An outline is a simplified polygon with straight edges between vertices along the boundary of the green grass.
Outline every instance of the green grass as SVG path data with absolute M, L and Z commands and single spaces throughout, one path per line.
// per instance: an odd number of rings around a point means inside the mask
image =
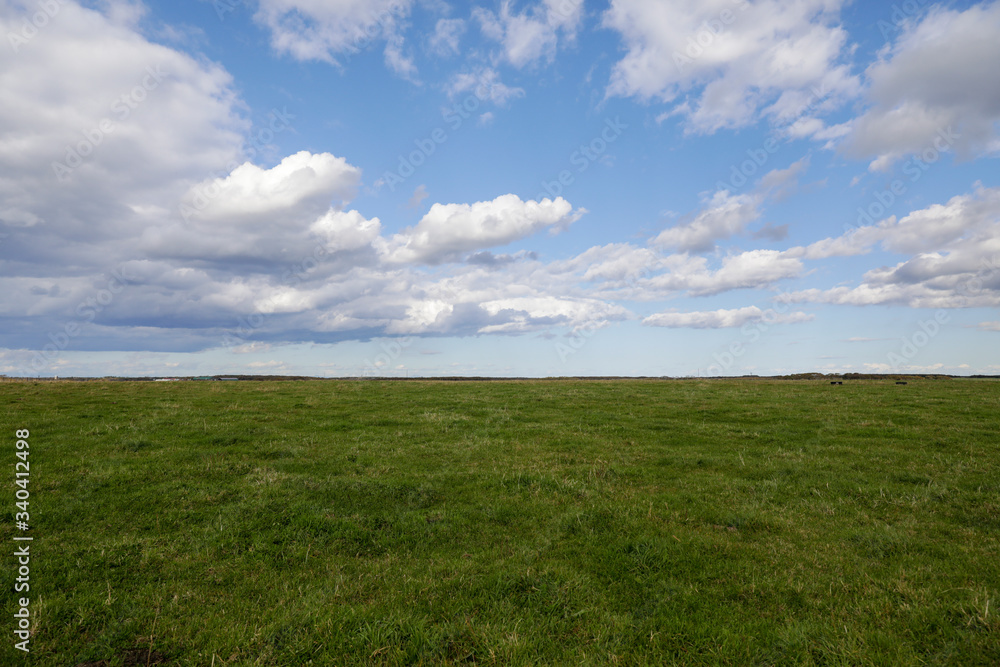
M 0 382 L 8 513 L 0 538 L 13 545 L 15 429 L 31 429 L 32 664 L 321 665 L 483 664 L 1000 665 L 1000 382 L 911 379 L 906 387 L 887 381 L 852 381 L 836 387 L 817 381 L 217 382 Z M 5 584 L 3 664 L 24 663 L 12 639 L 15 593 Z M 12 583 L 16 564 L 0 555 L 0 576 Z

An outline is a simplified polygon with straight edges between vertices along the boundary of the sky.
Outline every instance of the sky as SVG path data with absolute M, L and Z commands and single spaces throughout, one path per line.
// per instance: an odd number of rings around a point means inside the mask
M 0 0 L 0 374 L 11 376 L 191 376 L 229 373 L 340 376 L 703 376 L 816 372 L 999 374 L 1000 354 L 1000 2 L 851 2 L 844 0 L 241 0 L 159 1 Z

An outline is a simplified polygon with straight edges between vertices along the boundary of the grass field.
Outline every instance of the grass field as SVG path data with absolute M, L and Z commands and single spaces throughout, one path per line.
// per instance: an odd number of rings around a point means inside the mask
M 3 664 L 70 665 L 369 665 L 440 664 L 999 665 L 1000 644 L 1000 382 L 955 379 L 845 382 L 751 380 L 438 382 L 0 382 L 7 517 L 1 538 L 15 545 L 15 429 L 30 429 L 31 655 L 13 649 L 17 593 L 5 583 Z M 18 565 L 10 547 L 0 559 L 0 576 L 13 583 Z

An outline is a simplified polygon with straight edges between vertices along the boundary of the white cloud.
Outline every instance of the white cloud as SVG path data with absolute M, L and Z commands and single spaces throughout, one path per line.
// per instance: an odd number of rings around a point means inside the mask
M 1000 321 L 989 321 L 987 322 L 982 322 L 977 324 L 976 328 L 982 331 L 1000 332 Z
M 719 241 L 745 233 L 748 225 L 761 217 L 761 205 L 767 199 L 778 201 L 785 199 L 797 190 L 799 177 L 809 168 L 810 160 L 808 155 L 784 169 L 775 169 L 763 175 L 753 191 L 740 195 L 730 193 L 728 189 L 720 189 L 707 198 L 703 196 L 703 206 L 693 217 L 661 232 L 649 242 L 655 246 L 675 249 L 682 252 L 702 253 L 715 250 Z M 769 224 L 753 233 L 753 238 L 765 238 L 771 240 L 780 240 L 787 236 L 787 225 L 775 226 Z
M 417 76 L 417 69 L 413 56 L 405 53 L 405 40 L 401 33 L 395 31 L 387 35 L 384 55 L 385 65 L 396 74 L 402 78 L 415 83 L 419 83 Z
M 481 67 L 469 72 L 457 73 L 452 79 L 447 88 L 448 95 L 453 98 L 465 92 L 470 92 L 483 101 L 488 100 L 499 106 L 504 106 L 511 99 L 523 97 L 526 92 L 521 88 L 508 86 L 502 83 L 498 73 L 494 69 Z
M 466 29 L 465 21 L 461 19 L 446 19 L 442 18 L 437 21 L 434 32 L 428 40 L 428 49 L 431 53 L 440 57 L 445 57 L 459 54 L 459 42 Z
M 769 324 L 806 322 L 815 319 L 813 315 L 802 312 L 781 314 L 771 310 L 766 312 L 755 305 L 736 309 L 721 309 L 713 311 L 667 312 L 651 315 L 643 320 L 643 325 L 660 327 L 709 329 L 741 327 L 745 324 L 763 320 Z
M 758 209 L 759 197 L 750 194 L 732 195 L 726 190 L 719 190 L 705 203 L 705 207 L 690 222 L 679 224 L 663 231 L 650 242 L 656 246 L 673 248 L 683 252 L 707 252 L 715 248 L 716 241 L 742 233 L 747 225 L 760 217 Z
M 32 274 L 79 275 L 110 270 L 116 262 L 136 257 L 138 237 L 150 226 L 162 224 L 177 208 L 181 194 L 209 173 L 222 173 L 241 161 L 241 146 L 249 124 L 243 119 L 231 76 L 217 65 L 148 41 L 130 27 L 128 12 L 118 20 L 65 1 L 57 15 L 12 58 L 0 57 L 0 85 L 6 94 L 0 112 L 0 220 L 9 235 L 0 250 L 7 260 L 7 275 Z M 21 27 L 4 11 L 0 11 L 0 35 Z
M 794 3 L 771 0 L 744 2 L 687 0 L 669 3 L 658 0 L 613 0 L 604 17 L 604 25 L 620 33 L 629 52 L 615 65 L 607 94 L 660 100 L 671 104 L 687 93 L 693 97 L 677 105 L 673 111 L 687 116 L 690 130 L 709 133 L 722 128 L 737 128 L 753 123 L 763 114 L 778 122 L 789 122 L 810 108 L 813 112 L 834 106 L 858 93 L 859 84 L 846 65 L 838 63 L 847 42 L 847 32 L 836 23 L 841 0 L 806 0 Z M 824 101 L 817 100 L 813 89 L 822 90 Z
M 808 155 L 793 163 L 786 169 L 776 169 L 769 172 L 762 177 L 757 190 L 766 193 L 774 200 L 780 201 L 790 196 L 797 190 L 799 178 L 806 172 L 810 165 L 810 158 Z
M 779 281 L 800 276 L 804 270 L 800 260 L 775 250 L 756 250 L 731 254 L 710 262 L 708 258 L 684 253 L 663 255 L 649 248 L 639 247 L 626 243 L 616 243 L 591 248 L 571 258 L 542 264 L 538 262 L 521 262 L 505 266 L 505 272 L 511 280 L 523 279 L 547 293 L 573 294 L 612 301 L 653 301 L 674 298 L 683 293 L 693 296 L 707 296 L 738 289 L 766 288 Z
M 410 199 L 408 200 L 407 207 L 415 209 L 419 207 L 422 202 L 429 196 L 426 189 L 426 185 L 420 184 L 414 191 Z
M 1000 216 L 1000 188 L 988 189 L 979 188 L 973 195 L 961 195 L 954 197 L 944 205 L 935 204 L 907 215 L 897 222 L 892 218 L 878 225 L 886 233 L 881 245 L 887 250 L 899 253 L 913 253 L 928 252 L 940 249 L 970 233 L 988 230 L 990 226 L 995 224 Z
M 274 360 L 270 360 L 268 361 L 260 361 L 250 362 L 246 364 L 247 368 L 255 370 L 267 369 L 272 370 L 282 370 L 287 369 L 287 363 L 285 362 Z
M 686 291 L 690 296 L 707 296 L 738 289 L 763 288 L 782 280 L 800 276 L 804 267 L 799 259 L 777 250 L 754 250 L 728 255 L 722 258 L 718 268 L 711 268 L 707 258 L 684 253 L 660 256 L 646 249 L 629 250 L 628 244 L 614 244 L 592 249 L 569 261 L 552 263 L 549 269 L 557 273 L 586 267 L 585 258 L 601 268 L 600 272 L 587 270 L 587 274 L 592 280 L 603 279 L 607 282 L 594 290 L 593 294 L 610 299 L 652 300 L 670 298 Z M 608 258 L 602 263 L 601 256 Z
M 927 365 L 903 364 L 891 364 L 883 362 L 869 362 L 862 365 L 867 372 L 874 373 L 898 373 L 902 372 L 913 373 L 943 373 L 950 370 L 951 371 L 968 368 L 968 365 L 962 365 L 955 367 L 947 367 L 942 363 L 938 363 Z
M 854 123 L 844 144 L 845 153 L 854 157 L 874 157 L 871 170 L 884 170 L 903 155 L 954 149 L 966 155 L 1000 152 L 997 127 L 1000 122 L 1000 88 L 996 84 L 996 63 L 1000 61 L 1000 2 L 975 4 L 962 11 L 934 7 L 921 21 L 911 24 L 893 45 L 882 52 L 879 59 L 866 70 L 871 108 Z
M 501 44 L 503 48 L 503 57 L 517 69 L 544 60 L 550 64 L 555 58 L 560 32 L 564 40 L 573 41 L 583 14 L 583 0 L 545 0 L 524 13 L 513 13 L 510 0 L 503 0 L 498 14 L 480 7 L 474 9 L 472 15 L 479 23 L 484 36 Z
M 381 225 L 378 218 L 366 219 L 357 211 L 353 210 L 346 212 L 331 209 L 310 227 L 310 231 L 326 240 L 324 246 L 330 252 L 360 249 L 372 245 L 380 235 Z
M 230 262 L 296 262 L 313 255 L 321 249 L 331 252 L 360 247 L 353 239 L 364 238 L 369 245 L 381 228 L 378 219 L 367 221 L 355 211 L 344 213 L 338 208 L 353 197 L 360 180 L 360 170 L 330 153 L 313 154 L 303 151 L 287 157 L 270 170 L 246 162 L 226 176 L 207 180 L 192 187 L 182 198 L 180 208 L 181 218 L 149 226 L 142 232 L 139 247 L 151 257 L 214 263 L 217 269 Z
M 496 317 L 502 315 L 505 321 L 498 324 L 490 324 L 480 328 L 479 333 L 521 333 L 558 326 L 563 326 L 575 329 L 585 327 L 589 329 L 602 328 L 610 322 L 626 319 L 630 313 L 620 306 L 593 299 L 565 298 L 545 295 L 541 296 L 506 298 L 482 302 L 482 309 L 490 315 Z
M 545 229 L 562 230 L 584 213 L 564 200 L 522 201 L 512 194 L 473 204 L 438 204 L 415 226 L 391 237 L 383 236 L 381 220 L 343 209 L 360 185 L 360 169 L 329 153 L 298 152 L 269 167 L 243 160 L 241 150 L 248 125 L 234 110 L 241 107 L 228 74 L 219 67 L 145 40 L 133 28 L 68 2 L 58 16 L 19 55 L 16 64 L 0 59 L 0 79 L 9 96 L 0 107 L 0 218 L 5 236 L 0 251 L 4 266 L 0 312 L 13 326 L 3 340 L 9 346 L 35 349 L 70 322 L 83 332 L 72 340 L 73 349 L 120 349 L 122 345 L 157 350 L 199 350 L 229 341 L 237 352 L 256 352 L 292 339 L 337 340 L 392 333 L 442 334 L 515 333 L 627 318 L 628 310 L 584 294 L 562 295 L 551 286 L 568 282 L 545 271 L 532 253 L 516 253 L 449 268 L 449 278 L 433 275 L 425 265 L 398 264 L 396 260 L 430 263 L 461 259 L 464 254 L 514 241 Z M 116 126 L 61 183 L 50 167 L 113 111 L 108 105 L 150 76 L 146 67 L 161 67 L 165 75 Z M 80 308 L 108 287 L 114 270 L 127 277 L 110 302 L 81 321 Z M 498 104 L 521 92 L 501 85 L 493 70 L 471 80 Z M 66 367 L 59 358 L 50 360 L 50 368 Z
M 876 227 L 865 226 L 849 230 L 839 237 L 822 239 L 804 247 L 795 247 L 785 251 L 788 256 L 800 257 L 813 260 L 818 259 L 859 255 L 870 252 L 874 244 L 884 237 L 884 232 Z
M 91 224 L 90 233 L 98 240 L 119 214 L 111 215 L 105 207 L 117 193 L 109 190 L 107 174 L 115 174 L 115 188 L 125 194 L 125 203 L 143 202 L 165 208 L 179 180 L 221 169 L 237 158 L 247 124 L 240 116 L 231 76 L 219 66 L 149 42 L 125 25 L 68 1 L 49 23 L 14 57 L 0 57 L 0 87 L 6 92 L 0 110 L 0 214 L 4 222 L 21 226 L 44 222 L 50 230 L 82 224 Z M 0 12 L 0 35 L 21 30 L 20 19 Z M 79 201 L 91 202 L 82 208 Z
M 871 270 L 864 275 L 862 284 L 854 288 L 842 286 L 826 290 L 811 289 L 790 293 L 790 299 L 799 302 L 812 302 L 850 305 L 898 304 L 916 308 L 1000 307 L 1000 244 L 994 243 L 988 248 L 954 251 L 945 256 L 935 254 L 918 256 L 894 266 Z
M 27 344 L 38 346 L 108 284 L 107 272 L 123 266 L 128 284 L 73 343 L 80 349 L 146 344 L 151 349 L 201 349 L 214 346 L 244 318 L 259 318 L 234 351 L 264 352 L 291 339 L 325 342 L 383 335 L 523 334 L 559 327 L 593 327 L 636 317 L 617 300 L 649 301 L 767 287 L 804 274 L 806 260 L 880 250 L 897 254 L 893 265 L 869 270 L 859 286 L 798 293 L 798 299 L 843 303 L 904 303 L 912 305 L 996 306 L 1000 292 L 1000 190 L 985 189 L 800 248 L 696 255 L 735 235 L 752 233 L 764 202 L 789 192 L 808 165 L 807 158 L 763 177 L 756 189 L 740 196 L 723 190 L 707 196 L 701 209 L 648 244 L 614 243 L 593 247 L 565 260 L 543 261 L 533 251 L 488 251 L 546 231 L 564 230 L 584 213 L 563 199 L 524 201 L 512 194 L 472 203 L 436 203 L 418 223 L 397 233 L 383 233 L 383 221 L 346 208 L 361 184 L 361 170 L 331 153 L 303 151 L 263 165 L 242 158 L 241 149 L 248 127 L 230 77 L 220 66 L 145 40 L 126 11 L 115 19 L 70 3 L 12 62 L 0 59 L 0 85 L 9 95 L 0 106 L 0 216 L 3 234 L 0 314 Z M 649 326 L 735 327 L 767 317 L 766 309 L 743 308 L 653 314 Z M 547 22 L 552 3 L 516 14 L 506 4 L 497 15 L 505 57 L 524 66 L 550 58 L 544 38 L 535 52 L 516 41 L 517 17 Z M 318 32 L 318 22 L 295 10 L 364 12 L 358 3 L 289 3 L 280 15 L 290 27 L 297 15 L 320 53 L 338 60 L 351 49 Z M 496 69 L 484 68 L 451 79 L 450 95 L 474 92 L 500 105 L 525 92 L 501 83 Z M 118 123 L 61 182 L 50 168 L 107 116 Z M 779 120 L 796 108 L 798 87 L 770 86 L 753 103 L 756 112 Z M 116 118 L 109 103 L 141 86 L 152 66 L 165 74 L 123 118 Z M 386 30 L 380 38 L 399 56 L 395 69 L 405 75 L 409 56 L 400 34 Z M 756 233 L 777 240 L 785 230 L 767 225 Z M 792 312 L 776 321 L 806 321 L 811 315 Z M 569 22 L 555 29 L 560 40 L 572 33 Z M 833 131 L 811 124 L 803 136 Z M 452 53 L 458 45 L 442 37 L 441 48 Z M 420 206 L 427 188 L 417 187 L 413 199 Z
M 658 254 L 647 248 L 639 248 L 626 243 L 620 243 L 593 247 L 564 263 L 566 267 L 582 271 L 581 280 L 588 281 L 634 282 L 638 279 L 648 276 L 661 265 L 661 259 Z
M 693 295 L 708 295 L 730 290 L 765 286 L 787 278 L 800 276 L 803 267 L 799 260 L 774 250 L 753 250 L 725 257 L 720 268 L 716 271 L 692 276 L 688 279 L 688 288 Z
M 302 61 L 315 60 L 336 63 L 366 48 L 373 40 L 390 38 L 395 33 L 397 22 L 407 16 L 412 5 L 412 0 L 261 0 L 254 19 L 271 31 L 271 42 L 274 49 Z M 387 62 L 392 60 L 387 52 Z
M 382 251 L 389 262 L 418 262 L 434 264 L 458 259 L 463 253 L 506 244 L 548 228 L 557 231 L 564 229 L 578 219 L 585 211 L 579 209 L 574 211 L 571 205 L 563 198 L 523 201 L 515 195 L 507 194 L 490 201 L 477 202 L 473 204 L 434 204 L 417 225 L 393 236 L 384 246 Z
M 863 276 L 863 282 L 855 288 L 841 286 L 827 290 L 812 289 L 795 292 L 795 299 L 849 305 L 867 305 L 885 303 L 898 303 L 916 307 L 950 308 L 961 307 L 991 307 L 1000 304 L 1000 188 L 979 188 L 972 194 L 955 196 L 944 205 L 935 204 L 898 219 L 894 216 L 870 226 L 862 226 L 834 239 L 824 239 L 807 247 L 789 249 L 787 255 L 811 259 L 867 253 L 876 245 L 887 251 L 911 256 L 893 266 L 872 269 Z
M 305 151 L 283 158 L 274 168 L 265 169 L 247 162 L 234 169 L 228 176 L 211 180 L 194 186 L 184 198 L 191 217 L 212 221 L 253 218 L 274 220 L 275 216 L 295 214 L 291 209 L 299 209 L 299 215 L 308 210 L 318 212 L 326 209 L 333 199 L 339 199 L 341 204 L 353 199 L 360 181 L 360 170 L 330 153 L 313 154 Z
M 964 238 L 978 237 L 982 240 L 990 239 L 995 232 L 991 231 L 1000 215 L 1000 188 L 979 188 L 972 194 L 955 196 L 944 205 L 934 204 L 924 209 L 914 211 L 899 220 L 894 215 L 873 225 L 864 225 L 849 230 L 839 237 L 823 239 L 804 247 L 793 248 L 787 251 L 789 255 L 811 259 L 866 254 L 878 243 L 884 250 L 902 254 L 931 252 L 948 248 L 951 243 Z
M 273 348 L 271 344 L 270 344 L 257 341 L 243 345 L 231 347 L 230 352 L 236 354 L 253 354 L 270 351 Z

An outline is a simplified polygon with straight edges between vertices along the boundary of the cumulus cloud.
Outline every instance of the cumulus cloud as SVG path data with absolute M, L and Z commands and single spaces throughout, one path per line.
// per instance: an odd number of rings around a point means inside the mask
M 629 311 L 621 306 L 583 295 L 554 296 L 544 270 L 540 276 L 521 270 L 520 262 L 504 263 L 501 268 L 476 264 L 453 267 L 445 278 L 406 266 L 385 270 L 365 276 L 365 292 L 352 292 L 349 298 L 339 300 L 329 308 L 318 307 L 318 330 L 341 331 L 353 336 L 365 331 L 399 335 L 474 335 L 495 334 L 514 335 L 560 327 L 572 328 L 601 325 L 630 317 Z M 523 260 L 537 270 L 540 265 L 532 260 Z
M 306 216 L 325 210 L 333 199 L 340 199 L 340 205 L 353 199 L 360 181 L 360 170 L 341 158 L 328 153 L 313 154 L 303 150 L 282 160 L 272 169 L 264 169 L 249 162 L 242 164 L 225 177 L 210 180 L 193 187 L 185 197 L 186 212 L 188 216 L 209 221 L 228 221 L 263 218 L 272 220 L 277 216 Z
M 910 24 L 896 42 L 881 53 L 878 61 L 867 68 L 866 76 L 871 107 L 854 122 L 842 147 L 847 155 L 859 158 L 872 158 L 871 170 L 885 170 L 895 161 L 908 154 L 954 149 L 967 156 L 999 152 L 1000 95 L 995 64 L 1000 61 L 1000 1 L 974 5 L 962 11 L 935 7 L 918 22 Z
M 325 240 L 324 248 L 331 252 L 361 249 L 372 245 L 376 239 L 380 238 L 381 224 L 378 218 L 366 219 L 357 211 L 353 210 L 345 212 L 332 209 L 310 226 L 310 231 Z
M 591 329 L 606 326 L 609 322 L 626 319 L 629 315 L 628 311 L 620 306 L 593 299 L 579 299 L 540 295 L 540 296 L 507 298 L 488 301 L 481 304 L 482 309 L 492 316 L 504 315 L 502 323 L 486 325 L 480 329 L 480 333 L 525 333 L 529 331 L 558 326 L 564 326 L 576 329 L 583 327 Z
M 674 103 L 686 94 L 691 97 L 676 104 L 672 112 L 684 114 L 692 131 L 710 133 L 723 128 L 737 128 L 753 123 L 763 114 L 778 122 L 788 122 L 809 110 L 817 113 L 857 94 L 860 85 L 847 66 L 839 62 L 847 42 L 847 32 L 837 24 L 840 0 L 809 0 L 793 3 L 770 0 L 754 2 L 699 2 L 695 0 L 668 3 L 657 0 L 613 0 L 603 19 L 604 25 L 620 33 L 628 53 L 614 67 L 607 94 Z
M 0 218 L 4 344 L 37 348 L 69 321 L 85 330 L 72 341 L 75 349 L 197 350 L 228 343 L 235 352 L 258 352 L 293 341 L 328 342 L 384 335 L 516 335 L 556 328 L 589 329 L 636 317 L 620 301 L 649 301 L 761 288 L 804 275 L 804 261 L 880 250 L 900 256 L 864 275 L 862 285 L 796 293 L 799 301 L 995 307 L 1000 289 L 1000 191 L 986 188 L 830 239 L 787 250 L 717 251 L 719 241 L 741 235 L 780 241 L 788 227 L 758 224 L 764 203 L 792 191 L 809 160 L 766 174 L 753 191 L 740 195 L 723 190 L 705 197 L 700 210 L 646 244 L 608 243 L 567 258 L 547 261 L 529 250 L 495 250 L 545 231 L 564 231 L 585 212 L 561 198 L 525 201 L 510 193 L 474 203 L 437 203 L 413 226 L 386 233 L 382 220 L 348 208 L 361 184 L 361 169 L 333 153 L 302 151 L 262 165 L 246 159 L 241 150 L 249 128 L 228 72 L 212 63 L 151 42 L 136 31 L 134 14 L 97 12 L 70 2 L 13 62 L 0 58 L 0 85 L 9 95 L 0 106 Z M 275 39 L 296 58 L 341 61 L 352 49 L 346 37 L 384 3 L 263 1 L 258 21 L 277 20 Z M 538 24 L 567 39 L 582 15 L 552 23 L 550 2 L 515 13 L 507 3 L 492 18 L 504 59 L 520 67 L 549 60 L 552 47 L 543 34 L 535 44 L 518 41 Z M 768 321 L 768 311 L 748 307 L 713 311 L 663 312 L 645 319 L 647 325 L 704 328 Z M 453 96 L 471 91 L 501 106 L 524 91 L 502 84 L 495 69 L 484 67 L 452 78 L 446 91 Z M 753 112 L 781 119 L 817 75 L 751 90 Z M 67 160 L 106 118 L 115 124 L 65 173 L 56 173 L 51 164 Z M 460 23 L 438 24 L 441 53 L 454 51 Z M 833 14 L 816 10 L 809 16 L 820 38 L 831 38 Z M 404 74 L 408 55 L 396 31 L 381 36 L 400 58 L 393 67 Z M 680 82 L 709 102 L 712 79 L 707 73 Z M 806 321 L 810 314 L 782 314 L 777 321 Z M 99 310 L 87 304 L 105 293 L 113 295 Z M 419 206 L 428 193 L 421 185 L 410 200 Z M 322 27 L 321 17 L 343 18 L 341 25 Z M 621 0 L 611 8 L 639 7 L 637 0 Z M 718 72 L 724 78 L 735 63 L 725 59 Z M 0 12 L 0 30 L 12 26 L 7 13 Z M 302 39 L 280 41 L 284 28 Z
M 974 193 L 955 196 L 945 204 L 934 204 L 924 209 L 914 211 L 900 219 L 891 216 L 873 225 L 863 225 L 849 230 L 839 237 L 823 239 L 804 247 L 796 247 L 787 251 L 789 255 L 811 259 L 867 254 L 877 245 L 888 251 L 901 254 L 931 252 L 947 248 L 949 244 L 960 239 L 974 237 L 989 243 L 1000 211 L 1000 188 L 979 188 Z
M 383 245 L 383 252 L 389 262 L 415 262 L 435 264 L 459 259 L 463 253 L 506 244 L 548 228 L 554 231 L 561 231 L 578 219 L 585 211 L 581 209 L 576 210 L 563 198 L 523 201 L 515 195 L 507 194 L 490 201 L 477 202 L 473 204 L 435 204 L 415 227 L 405 229 Z
M 637 247 L 627 243 L 617 243 L 593 247 L 565 262 L 554 263 L 554 267 L 580 271 L 582 280 L 592 282 L 635 283 L 636 280 L 649 276 L 661 266 L 661 256 L 650 249 Z
M 709 329 L 741 327 L 745 324 L 764 320 L 769 324 L 806 322 L 815 319 L 813 315 L 802 312 L 782 314 L 771 310 L 765 311 L 755 305 L 736 309 L 721 309 L 713 311 L 667 312 L 651 315 L 642 321 L 643 325 L 660 327 Z
M 123 220 L 122 206 L 143 202 L 147 213 L 170 207 L 186 179 L 221 170 L 238 159 L 247 122 L 240 116 L 232 79 L 223 68 L 140 38 L 129 26 L 68 1 L 50 23 L 13 57 L 0 57 L 0 85 L 6 93 L 0 115 L 0 222 L 16 227 L 37 226 L 37 234 L 87 230 L 87 236 L 95 242 L 116 238 L 135 222 Z M 0 15 L 0 33 L 20 31 L 19 19 L 4 13 Z M 49 253 L 61 251 L 44 243 Z M 99 35 L 101 48 L 93 48 Z M 121 202 L 118 193 L 128 193 Z
M 4 270 L 0 286 L 9 296 L 0 306 L 5 321 L 3 345 L 36 349 L 72 324 L 74 349 L 198 349 L 219 344 L 240 318 L 253 313 L 268 315 L 253 335 L 281 339 L 283 326 L 297 332 L 318 330 L 318 316 L 392 285 L 393 275 L 371 269 L 379 260 L 372 243 L 381 233 L 380 221 L 341 208 L 357 190 L 361 171 L 331 153 L 297 153 L 268 168 L 245 161 L 241 154 L 249 124 L 237 113 L 241 106 L 228 73 L 217 65 L 147 41 L 125 17 L 92 11 L 69 1 L 14 59 L 0 58 L 0 79 L 10 99 L 0 107 L 0 222 Z M 0 12 L 3 33 L 13 26 L 7 12 Z M 66 162 L 69 173 L 55 173 L 52 164 Z M 358 316 L 361 327 L 373 327 L 372 321 Z
M 0 107 L 0 222 L 5 238 L 0 250 L 4 263 L 5 287 L 27 282 L 27 289 L 9 294 L 7 315 L 39 316 L 37 327 L 52 327 L 46 317 L 72 318 L 81 301 L 96 294 L 108 281 L 107 275 L 124 262 L 144 256 L 138 241 L 145 230 L 163 224 L 176 214 L 179 200 L 190 184 L 241 162 L 241 147 L 249 124 L 242 118 L 230 75 L 217 65 L 151 42 L 134 31 L 129 14 L 103 14 L 66 1 L 57 15 L 13 57 L 0 57 L 0 80 L 6 99 Z M 0 13 L 0 34 L 20 27 L 6 11 Z M 27 326 L 15 325 L 7 331 L 23 331 L 20 342 L 33 343 Z M 122 296 L 105 313 L 123 309 L 128 297 Z M 46 297 L 31 297 L 31 288 L 45 285 Z
M 1000 188 L 980 188 L 973 193 L 954 197 L 945 204 L 935 204 L 898 219 L 894 216 L 873 225 L 859 227 L 838 238 L 821 240 L 809 246 L 790 249 L 787 255 L 809 259 L 866 253 L 877 245 L 889 252 L 911 256 L 893 266 L 876 268 L 865 273 L 862 283 L 856 287 L 841 286 L 828 290 L 812 289 L 795 292 L 796 300 L 855 305 L 896 303 L 919 307 L 949 308 L 960 307 L 991 307 L 1000 304 Z
M 212 263 L 218 268 L 229 262 L 258 263 L 258 271 L 265 270 L 264 263 L 295 261 L 322 251 L 334 252 L 357 247 L 356 239 L 377 237 L 380 226 L 378 219 L 367 221 L 358 212 L 343 213 L 339 208 L 352 198 L 360 180 L 360 170 L 330 153 L 314 154 L 303 151 L 285 158 L 273 168 L 265 169 L 248 162 L 238 166 L 227 176 L 209 179 L 192 187 L 180 200 L 180 218 L 147 227 L 142 233 L 138 247 L 149 256 L 199 262 L 202 266 Z
M 527 268 L 537 280 L 542 275 L 552 277 L 551 291 L 577 289 L 580 280 L 594 283 L 587 294 L 604 299 L 647 301 L 672 298 L 684 293 L 693 296 L 708 296 L 733 290 L 765 288 L 777 282 L 802 275 L 803 265 L 799 259 L 777 250 L 755 250 L 730 254 L 710 263 L 709 258 L 682 253 L 662 255 L 648 248 L 641 248 L 626 244 L 610 244 L 592 248 L 569 260 L 554 261 L 543 267 Z
M 750 194 L 734 195 L 727 190 L 718 190 L 706 201 L 704 207 L 691 221 L 666 229 L 654 238 L 651 243 L 656 246 L 673 248 L 683 252 L 706 252 L 714 249 L 717 241 L 742 233 L 747 225 L 760 217 L 760 213 L 758 209 L 759 197 Z
M 783 252 L 772 250 L 753 250 L 725 257 L 720 268 L 716 271 L 707 271 L 686 277 L 686 287 L 692 295 L 699 296 L 715 294 L 730 290 L 752 288 L 767 286 L 784 279 L 799 276 L 804 268 L 797 258 L 787 256 Z

